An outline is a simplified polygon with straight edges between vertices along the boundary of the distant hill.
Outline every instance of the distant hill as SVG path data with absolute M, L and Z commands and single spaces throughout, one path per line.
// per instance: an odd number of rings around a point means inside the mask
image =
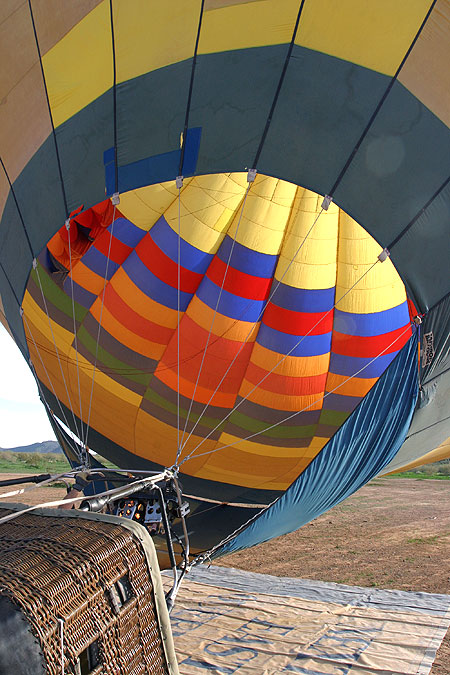
M 57 441 L 50 440 L 44 442 L 38 443 L 34 443 L 29 445 L 9 448 L 0 448 L 0 450 L 6 450 L 11 452 L 48 453 L 61 453 L 62 451 Z

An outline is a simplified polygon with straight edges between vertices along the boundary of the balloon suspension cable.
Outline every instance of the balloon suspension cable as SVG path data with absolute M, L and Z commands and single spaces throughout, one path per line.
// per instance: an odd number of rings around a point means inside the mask
M 177 251 L 177 459 L 180 451 L 180 296 L 181 274 L 181 191 L 183 184 L 183 178 L 181 175 L 176 178 L 176 186 L 178 189 L 178 228 Z
M 298 411 L 295 412 L 286 417 L 282 420 L 267 427 L 244 438 L 217 448 L 211 451 L 195 455 L 196 458 L 213 453 L 220 450 L 230 447 L 232 447 L 241 442 L 249 440 L 286 422 L 303 412 L 308 411 L 311 407 L 324 400 L 330 395 L 337 391 L 341 387 L 357 376 L 376 361 L 379 358 L 410 330 L 413 324 L 411 322 L 402 333 L 393 340 L 393 342 L 384 349 L 356 372 L 349 376 L 338 385 L 328 392 L 325 393 L 312 403 Z
M 189 511 L 189 503 L 183 500 L 181 489 L 175 473 L 169 469 L 159 472 L 135 472 L 145 474 L 141 479 L 124 474 L 125 470 L 91 469 L 87 473 L 84 466 L 53 476 L 47 474 L 0 481 L 0 488 L 29 482 L 36 483 L 30 487 L 14 490 L 0 496 L 3 499 L 19 495 L 37 487 L 46 485 L 65 478 L 76 478 L 74 488 L 82 494 L 77 496 L 40 504 L 26 508 L 0 518 L 0 524 L 19 517 L 38 508 L 67 507 L 77 504 L 80 511 L 91 512 L 105 511 L 111 514 L 136 521 L 152 535 L 160 534 L 165 536 L 166 546 L 174 578 L 172 587 L 166 595 L 166 600 L 169 611 L 172 609 L 181 580 L 190 568 L 189 559 L 189 539 L 185 519 Z M 105 479 L 109 472 L 108 480 L 122 482 L 123 484 L 97 494 L 86 496 L 81 493 L 91 481 Z M 180 519 L 183 533 L 181 537 L 173 531 L 172 524 L 175 519 Z M 173 543 L 175 539 L 179 543 L 181 551 L 181 563 L 177 565 Z
M 231 447 L 244 440 L 248 440 L 276 427 L 293 418 L 299 414 L 307 410 L 318 402 L 322 401 L 352 379 L 357 376 L 372 364 L 386 352 L 414 326 L 414 322 L 411 322 L 400 335 L 399 335 L 375 357 L 357 371 L 347 378 L 333 389 L 328 392 L 309 405 L 300 410 L 293 413 L 284 419 L 260 431 L 250 435 L 243 439 L 220 447 L 214 450 L 196 455 L 196 457 L 211 454 L 216 451 Z M 280 498 L 278 497 L 270 503 L 263 506 L 260 512 L 241 525 L 235 530 L 213 547 L 206 552 L 198 555 L 191 563 L 191 567 L 201 564 L 210 559 L 212 554 L 230 541 L 247 527 L 254 519 L 274 505 Z
M 63 418 L 67 427 L 70 428 L 66 415 L 58 396 L 56 394 L 54 386 L 41 355 L 39 348 L 36 342 L 25 314 L 21 307 L 21 315 L 26 328 L 25 334 L 28 331 L 42 366 L 55 399 L 58 403 Z M 54 416 L 43 391 L 39 378 L 37 376 L 34 366 L 30 358 L 29 364 L 37 384 L 43 403 L 52 416 Z M 78 452 L 74 446 L 72 448 L 77 456 Z
M 71 225 L 70 218 L 67 218 L 65 225 L 67 230 L 69 253 L 69 272 L 71 291 L 72 312 L 73 324 L 74 341 L 76 361 L 77 380 L 78 386 L 79 408 L 79 417 L 81 429 L 81 439 L 83 436 L 83 421 L 82 402 L 80 378 L 80 371 L 78 355 L 78 340 L 76 322 L 74 294 L 74 288 L 72 262 L 71 235 L 70 229 Z M 86 447 L 84 447 L 84 454 L 86 451 Z
M 122 486 L 99 493 L 90 497 L 86 497 L 83 493 L 79 496 L 37 504 L 7 515 L 0 518 L 0 524 L 16 519 L 25 514 L 40 508 L 50 508 L 80 503 L 84 510 L 88 511 L 93 510 L 100 510 L 95 508 L 90 508 L 91 503 L 95 502 L 94 506 L 98 506 L 99 499 L 104 498 L 113 497 L 117 498 L 125 494 L 128 495 L 148 486 L 152 486 L 158 482 L 168 479 L 172 476 L 171 472 L 166 470 L 161 473 L 133 481 L 126 486 L 127 493 Z M 67 476 L 73 475 L 74 477 L 81 471 L 75 470 L 62 475 Z M 109 500 L 105 500 L 104 505 Z
M 177 496 L 178 506 L 182 515 L 181 519 L 184 538 L 185 543 L 184 550 L 184 556 L 188 565 L 189 559 L 190 547 L 189 542 L 189 538 L 185 518 L 183 510 L 184 509 L 183 505 L 182 494 L 179 482 L 176 473 L 173 479 Z
M 90 393 L 85 437 L 82 441 L 86 451 L 85 455 L 87 468 L 89 465 L 88 440 L 90 425 L 95 377 L 97 366 L 100 337 L 106 289 L 107 284 L 111 250 L 115 219 L 116 207 L 120 201 L 119 195 L 116 192 L 111 199 L 111 201 L 114 207 L 113 212 L 112 221 L 109 232 L 110 236 L 104 277 L 103 282 L 103 287 L 100 312 L 96 342 L 93 372 L 92 373 L 91 388 Z
M 170 527 L 167 515 L 166 505 L 163 493 L 160 487 L 156 485 L 159 495 L 159 502 L 162 521 L 166 536 L 167 550 L 172 571 L 174 576 L 174 580 L 172 588 L 166 595 L 166 602 L 169 614 L 173 607 L 174 600 L 178 585 L 178 574 L 177 565 L 174 552 L 172 538 L 170 534 Z
M 251 173 L 249 171 L 247 187 L 244 195 L 242 204 L 236 229 L 228 257 L 225 270 L 213 314 L 208 334 L 196 380 L 187 415 L 185 421 L 183 432 L 176 458 L 175 464 L 177 465 L 180 458 L 183 447 L 183 442 L 193 405 L 206 355 L 209 345 L 224 286 L 235 246 L 244 211 L 248 195 L 256 176 L 256 172 Z M 192 429 L 186 441 L 186 444 L 192 434 Z
M 37 376 L 33 365 L 30 360 L 30 366 L 34 375 L 37 385 L 39 392 L 40 397 L 46 410 L 47 414 L 53 421 L 59 427 L 62 423 L 54 413 L 49 404 L 46 397 L 39 380 Z M 81 466 L 83 463 L 81 454 L 78 449 L 78 444 L 76 440 L 70 436 L 66 440 L 67 444 L 79 461 Z M 58 399 L 57 398 L 58 403 L 63 414 L 64 412 Z M 67 424 L 67 428 L 70 429 L 68 426 Z
M 189 557 L 190 551 L 189 539 L 185 517 L 185 507 L 182 499 L 182 495 L 179 483 L 175 474 L 173 481 L 175 488 L 183 532 L 184 544 L 178 536 L 170 529 L 169 531 L 174 535 L 181 547 L 183 559 L 180 573 L 178 573 L 178 567 L 173 565 L 174 583 L 171 589 L 166 595 L 166 601 L 169 613 L 171 612 L 182 581 L 185 575 L 190 569 Z M 173 547 L 171 542 L 172 550 L 173 552 Z
M 321 209 L 306 234 L 280 278 L 274 286 L 268 298 L 263 305 L 252 327 L 249 331 L 216 387 L 201 412 L 188 435 L 184 444 L 180 450 L 183 450 L 206 411 L 217 392 L 248 341 L 254 331 L 254 327 L 261 319 L 267 307 L 273 298 L 277 290 L 285 277 L 318 221 L 324 210 L 328 210 L 332 198 L 326 196 L 323 201 Z M 242 319 L 249 306 L 248 304 L 240 318 Z
M 72 415 L 74 427 L 79 438 L 81 433 L 79 433 L 75 415 L 65 376 L 63 371 L 59 351 L 56 342 L 49 312 L 40 276 L 38 263 L 35 258 L 33 261 L 33 267 L 36 273 L 46 314 L 52 338 L 56 356 L 58 361 L 59 367 L 67 398 Z
M 193 456 L 198 457 L 213 453 L 228 446 L 221 446 L 205 453 L 194 454 L 203 444 L 248 398 L 254 392 L 301 344 L 317 327 L 337 306 L 374 267 L 381 260 L 378 257 L 361 276 L 334 304 L 309 330 L 305 335 L 300 338 L 294 345 L 253 387 L 224 417 L 198 444 L 180 463 L 180 467 Z M 264 432 L 291 418 L 289 417 L 275 425 L 262 430 L 256 434 L 249 436 L 249 438 Z M 231 446 L 248 439 L 247 439 L 240 439 Z

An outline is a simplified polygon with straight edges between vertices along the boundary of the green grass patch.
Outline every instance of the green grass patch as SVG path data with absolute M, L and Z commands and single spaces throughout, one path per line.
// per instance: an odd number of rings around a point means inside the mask
M 6 450 L 0 452 L 0 473 L 48 473 L 52 474 L 63 473 L 71 470 L 71 466 L 65 456 L 61 453 L 52 453 L 14 452 Z M 107 468 L 115 469 L 119 467 L 110 461 L 100 455 L 96 455 L 96 459 Z
M 66 472 L 71 469 L 70 465 L 65 456 L 59 453 L 32 453 L 5 451 L 0 451 L 0 473 L 48 473 L 53 474 Z
M 437 535 L 432 535 L 434 536 L 422 537 L 416 537 L 408 538 L 407 541 L 408 544 L 417 544 L 421 545 L 428 544 L 434 544 L 438 542 L 439 536 Z
M 418 466 L 406 471 L 393 474 L 392 475 L 382 476 L 382 478 L 394 479 L 397 478 L 413 478 L 419 480 L 426 480 L 430 479 L 435 480 L 450 480 L 450 460 L 447 459 L 425 465 Z
M 384 476 L 382 477 L 388 479 L 406 478 L 410 478 L 418 480 L 450 480 L 450 475 L 445 475 L 437 473 L 422 473 L 409 471 L 407 472 L 402 472 L 395 474 Z

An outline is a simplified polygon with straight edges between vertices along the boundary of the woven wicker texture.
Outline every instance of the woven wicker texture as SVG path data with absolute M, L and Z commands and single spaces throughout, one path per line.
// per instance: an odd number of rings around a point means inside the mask
M 147 561 L 139 543 L 130 532 L 118 525 L 79 518 L 66 518 L 26 514 L 0 526 L 0 593 L 8 597 L 20 606 L 40 641 L 50 675 L 61 675 L 61 626 L 58 620 L 64 620 L 64 673 L 74 673 L 79 656 L 97 639 L 100 652 L 100 664 L 90 671 L 96 675 L 101 673 L 118 675 L 163 674 L 168 673 L 159 626 L 155 613 L 155 600 Z M 129 584 L 131 597 L 119 608 L 113 606 L 110 589 L 124 576 Z M 0 517 L 8 513 L 8 509 L 0 509 Z

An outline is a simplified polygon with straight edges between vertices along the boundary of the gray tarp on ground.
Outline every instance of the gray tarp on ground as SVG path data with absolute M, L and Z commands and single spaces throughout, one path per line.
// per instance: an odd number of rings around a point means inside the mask
M 387 675 L 427 675 L 450 622 L 450 596 L 417 592 L 391 591 L 369 588 L 353 587 L 318 581 L 275 577 L 215 566 L 208 568 L 202 566 L 191 571 L 180 591 L 171 619 L 181 675 L 204 675 L 209 672 L 218 675 L 277 675 L 281 673 L 300 673 L 304 675 Z

